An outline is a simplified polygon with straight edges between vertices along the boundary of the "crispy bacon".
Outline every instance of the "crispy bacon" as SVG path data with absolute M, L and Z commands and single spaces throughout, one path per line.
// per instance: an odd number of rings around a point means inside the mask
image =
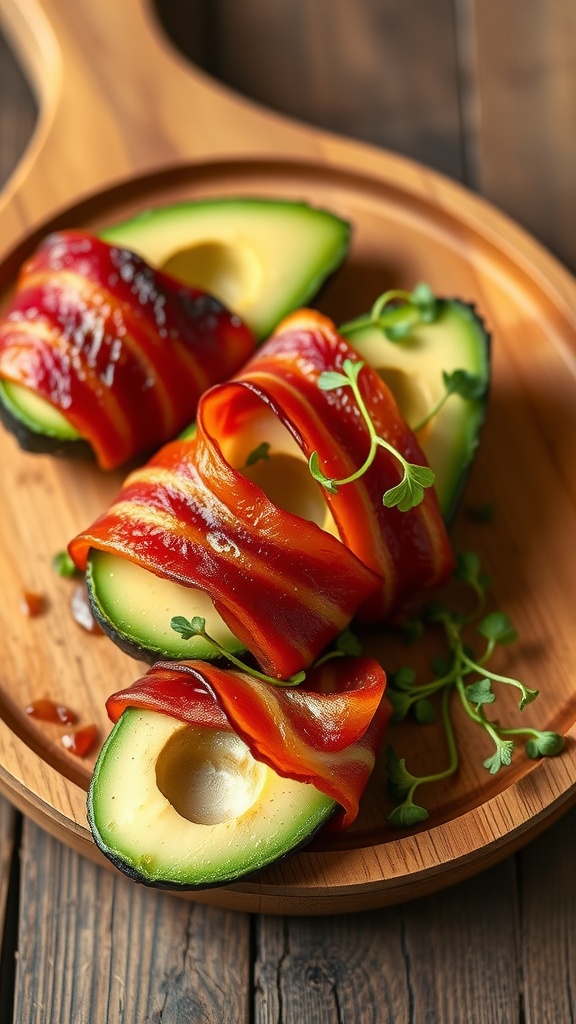
M 338 333 L 331 320 L 316 311 L 300 310 L 285 319 L 271 338 L 232 381 L 212 390 L 204 405 L 204 421 L 213 434 L 222 439 L 233 434 L 257 407 L 265 403 L 290 430 L 307 459 L 316 450 L 325 475 L 343 479 L 361 466 L 369 449 L 370 437 L 349 388 L 323 392 L 317 385 L 322 371 L 341 371 L 344 359 L 359 360 L 358 354 Z M 453 569 L 453 556 L 434 489 L 429 487 L 421 504 L 407 512 L 383 506 L 383 493 L 400 482 L 403 471 L 397 459 L 380 446 L 371 467 L 354 483 L 339 487 L 336 495 L 323 490 L 343 543 L 381 577 L 381 585 L 363 605 L 358 616 L 367 621 L 379 621 L 413 594 L 441 584 Z M 365 364 L 357 381 L 377 434 L 394 446 L 409 462 L 426 466 L 426 460 L 414 435 L 401 416 L 392 393 L 374 369 Z
M 272 410 L 291 433 L 306 458 L 317 449 L 328 474 L 342 478 L 362 464 L 369 445 L 368 430 L 349 391 L 323 392 L 317 382 L 323 370 L 341 370 L 344 358 L 359 358 L 325 317 L 307 310 L 291 316 L 233 380 L 213 387 L 200 401 L 195 437 L 166 446 L 146 466 L 129 476 L 118 499 L 90 528 L 74 539 L 68 549 L 79 569 L 86 568 L 90 547 L 118 554 L 165 578 L 208 592 L 219 614 L 270 674 L 283 678 L 309 665 L 358 612 L 366 620 L 382 619 L 411 595 L 441 582 L 452 571 L 452 555 L 435 494 L 427 490 L 423 503 L 406 513 L 383 507 L 382 493 L 399 481 L 401 473 L 397 460 L 381 448 L 371 468 L 355 483 L 341 486 L 335 496 L 316 485 L 330 507 L 341 538 L 273 504 L 259 487 L 226 460 L 227 441 L 235 438 L 262 409 Z M 366 366 L 360 375 L 363 396 L 378 433 L 393 443 L 411 462 L 425 463 L 415 438 L 401 418 L 391 394 L 376 372 Z
M 216 440 L 204 431 L 201 415 L 195 437 L 190 442 L 178 441 L 166 446 L 144 467 L 129 476 L 117 500 L 93 525 L 70 543 L 69 552 L 79 568 L 86 569 L 90 547 L 123 556 L 158 575 L 184 585 L 205 590 L 213 600 L 215 609 L 268 673 L 284 678 L 311 664 L 328 643 L 347 627 L 358 606 L 378 584 L 378 577 L 343 546 L 341 542 L 315 525 L 274 506 L 259 488 L 222 459 Z
M 256 342 L 241 320 L 204 292 L 184 285 L 147 264 L 142 258 L 81 231 L 66 231 L 50 235 L 22 269 L 15 295 L 0 325 L 0 378 L 26 386 L 54 406 L 92 447 L 102 468 L 109 469 L 122 464 L 136 454 L 156 447 L 173 437 L 194 418 L 199 395 L 210 385 L 229 376 L 248 358 Z
M 107 702 L 108 713 L 115 723 L 127 707 L 143 708 L 174 717 L 188 724 L 234 731 L 244 740 L 255 758 L 267 764 L 280 775 L 311 784 L 337 801 L 343 808 L 339 823 L 343 827 L 349 826 L 358 813 L 358 802 L 373 768 L 382 733 L 390 717 L 390 704 L 384 696 L 385 674 L 378 663 L 368 658 L 344 658 L 333 660 L 311 672 L 302 688 L 273 687 L 239 671 L 222 669 L 214 665 L 196 661 L 157 664 L 130 688 L 112 695 Z

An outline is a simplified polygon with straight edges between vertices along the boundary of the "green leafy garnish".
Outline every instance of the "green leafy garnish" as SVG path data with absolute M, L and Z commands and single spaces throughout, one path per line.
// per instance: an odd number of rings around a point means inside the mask
M 80 570 L 78 570 L 70 555 L 65 550 L 57 553 L 52 560 L 52 566 L 58 575 L 65 578 L 72 578 L 81 575 Z
M 457 369 L 450 373 L 443 371 L 442 378 L 444 389 L 442 395 L 438 401 L 421 421 L 413 428 L 416 433 L 422 430 L 441 410 L 451 395 L 458 395 L 466 400 L 479 399 L 484 395 L 487 386 L 485 380 L 480 376 L 463 369 Z
M 368 429 L 370 440 L 370 447 L 364 463 L 355 472 L 344 478 L 336 479 L 326 476 L 320 467 L 318 451 L 313 452 L 309 460 L 309 468 L 313 478 L 331 493 L 336 494 L 339 487 L 358 480 L 369 468 L 374 461 L 379 447 L 384 448 L 397 459 L 404 471 L 400 483 L 386 491 L 383 496 L 383 503 L 387 508 L 396 507 L 403 512 L 420 504 L 424 497 L 424 490 L 433 485 L 435 478 L 434 472 L 428 467 L 409 463 L 393 445 L 378 435 L 373 424 L 358 385 L 358 377 L 365 364 L 361 361 L 353 361 L 348 358 L 343 361 L 342 372 L 328 371 L 321 374 L 318 380 L 318 385 L 321 390 L 328 391 L 343 387 L 351 388 L 359 410 Z
M 414 794 L 420 786 L 447 778 L 457 771 L 459 759 L 450 709 L 453 696 L 457 696 L 467 716 L 484 730 L 494 749 L 482 764 L 492 776 L 511 764 L 517 738 L 524 738 L 526 754 L 532 758 L 558 755 L 564 747 L 564 738 L 556 732 L 529 727 L 509 728 L 487 717 L 486 710 L 497 702 L 496 685 L 503 685 L 520 690 L 519 707 L 521 711 L 538 697 L 538 691 L 527 687 L 520 680 L 493 671 L 486 666 L 496 647 L 511 644 L 517 639 L 517 634 L 506 614 L 498 610 L 483 614 L 489 579 L 483 571 L 480 557 L 474 552 L 465 552 L 458 558 L 454 577 L 473 591 L 476 599 L 474 611 L 466 616 L 438 601 L 428 604 L 422 615 L 423 628 L 443 628 L 448 654 L 434 657 L 432 664 L 433 678 L 426 682 L 418 680 L 415 672 L 409 667 L 400 668 L 391 678 L 388 693 L 393 709 L 393 720 L 400 721 L 412 713 L 418 722 L 426 724 L 436 717 L 436 698 L 440 698 L 441 715 L 448 751 L 448 766 L 429 775 L 414 776 L 407 769 L 404 760 L 392 752 L 388 754 L 388 772 L 393 792 L 400 801 L 389 816 L 390 823 L 401 828 L 414 825 L 426 818 L 426 810 L 413 802 Z M 473 652 L 466 641 L 471 631 L 484 641 L 484 648 L 478 655 Z
M 335 646 L 338 651 L 347 656 L 360 657 L 363 653 L 361 644 L 356 635 L 348 628 L 339 635 L 335 642 Z
M 206 619 L 197 615 L 188 620 L 183 616 L 173 616 L 170 623 L 172 629 L 181 635 L 184 640 L 199 636 L 209 643 L 219 655 L 244 672 L 258 679 L 275 686 L 290 687 L 299 685 L 306 679 L 306 673 L 302 671 L 284 680 L 280 680 L 259 671 L 224 649 L 220 643 L 206 632 Z
M 381 329 L 389 341 L 400 341 L 408 336 L 414 328 L 421 324 L 433 323 L 438 315 L 438 305 L 436 297 L 428 284 L 421 282 L 415 286 L 412 292 L 400 289 L 392 289 L 379 296 L 369 313 L 339 327 L 339 333 L 344 336 L 366 327 L 375 326 Z

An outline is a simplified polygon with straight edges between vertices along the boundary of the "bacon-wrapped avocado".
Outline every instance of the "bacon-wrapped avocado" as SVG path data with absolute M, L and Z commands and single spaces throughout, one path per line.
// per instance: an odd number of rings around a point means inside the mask
M 397 458 L 382 448 L 361 480 L 331 493 L 313 479 L 307 464 L 312 451 L 319 451 L 331 473 L 342 475 L 363 461 L 368 441 L 367 429 L 347 392 L 324 392 L 317 384 L 322 373 L 339 370 L 344 362 L 358 357 L 325 316 L 306 310 L 290 316 L 233 381 L 214 387 L 201 398 L 194 436 L 165 446 L 148 464 L 129 476 L 115 503 L 69 545 L 78 568 L 85 569 L 95 614 L 116 642 L 139 657 L 210 657 L 211 650 L 202 637 L 185 640 L 171 628 L 172 618 L 203 616 L 208 628 L 229 650 L 248 649 L 268 672 L 281 679 L 309 665 L 357 614 L 372 622 L 390 613 L 412 594 L 441 583 L 452 569 L 452 554 L 434 491 L 429 487 L 418 505 L 405 512 L 383 506 L 382 493 L 398 483 L 401 470 Z M 385 383 L 366 365 L 361 374 L 362 393 L 377 431 L 414 463 L 426 463 L 412 432 L 407 428 Z
M 147 453 L 172 437 L 195 415 L 199 395 L 210 385 L 230 375 L 248 358 L 256 343 L 251 331 L 216 299 L 149 266 L 141 257 L 83 232 L 69 231 L 50 235 L 22 269 L 17 290 L 0 324 L 0 413 L 25 449 L 65 454 L 66 450 L 92 450 L 101 468 L 113 469 L 141 452 Z
M 0 323 L 0 416 L 25 450 L 65 455 L 93 453 L 106 470 L 159 447 L 193 419 L 199 394 L 213 383 L 230 376 L 287 312 L 311 298 L 346 255 L 350 227 L 340 216 L 304 203 L 253 197 L 228 197 L 177 203 L 142 212 L 128 220 L 105 229 L 98 237 L 83 231 L 63 230 L 48 237 L 22 269 L 15 294 Z
M 202 662 L 158 663 L 130 689 L 111 696 L 106 706 L 115 725 L 98 759 L 88 798 L 89 821 L 98 846 L 119 869 L 143 884 L 180 889 L 223 884 L 258 870 L 305 843 L 331 817 L 335 828 L 347 827 L 357 815 L 359 799 L 372 770 L 382 733 L 390 716 L 390 706 L 384 695 L 385 677 L 380 665 L 368 658 L 346 658 L 329 661 L 309 675 L 305 687 L 291 689 L 265 684 L 242 672 L 226 670 Z

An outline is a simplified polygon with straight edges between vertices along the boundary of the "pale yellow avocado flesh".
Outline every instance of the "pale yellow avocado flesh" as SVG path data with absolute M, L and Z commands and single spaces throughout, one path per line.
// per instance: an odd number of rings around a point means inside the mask
M 435 407 L 445 392 L 443 373 L 450 374 L 456 370 L 464 370 L 485 382 L 486 392 L 489 384 L 489 337 L 472 307 L 458 300 L 439 299 L 437 317 L 434 322 L 413 327 L 409 336 L 397 341 L 390 341 L 379 327 L 367 326 L 348 331 L 346 337 L 362 359 L 374 368 L 391 389 L 403 418 L 416 433 L 417 439 L 435 475 L 435 487 L 443 514 L 448 521 L 452 516 L 459 491 L 475 452 L 486 411 L 486 394 L 477 399 L 467 399 L 454 393 L 428 424 L 418 431 L 418 426 Z M 395 314 L 392 310 L 388 317 L 392 323 Z
M 75 429 L 63 413 L 44 399 L 25 386 L 14 382 L 4 380 L 0 382 L 0 395 L 7 409 L 25 426 L 34 431 L 38 431 L 41 423 L 43 435 L 61 440 L 78 440 L 81 436 Z
M 350 229 L 348 224 L 333 213 L 297 202 L 242 197 L 180 203 L 149 210 L 100 232 L 100 237 L 109 244 L 127 248 L 139 255 L 153 267 L 214 296 L 242 318 L 260 340 L 269 334 L 283 316 L 315 295 L 327 276 L 335 270 L 346 254 Z M 11 414 L 25 427 L 34 433 L 64 441 L 81 438 L 62 412 L 21 384 L 0 382 L 0 396 Z
M 122 715 L 103 748 L 92 779 L 88 801 L 88 817 L 99 848 L 122 870 L 147 884 L 189 887 L 212 885 L 229 881 L 260 869 L 306 841 L 333 813 L 336 802 L 309 784 L 283 778 L 267 765 L 255 760 L 244 742 L 233 732 L 189 726 L 158 712 L 129 709 Z
M 169 658 L 214 658 L 217 652 L 200 635 L 184 641 L 170 626 L 171 618 L 200 616 L 206 620 L 206 631 L 231 653 L 243 650 L 243 645 L 228 627 L 205 592 L 160 577 L 120 556 L 92 549 L 88 571 L 88 586 L 99 620 L 130 643 Z M 243 428 L 223 446 L 224 457 L 257 485 L 276 506 L 315 523 L 325 531 L 337 537 L 338 531 L 319 484 L 312 479 L 305 456 L 288 430 L 271 411 L 258 401 L 258 408 Z M 249 455 L 264 441 L 270 445 L 268 456 L 251 466 L 246 465 Z
M 108 243 L 127 247 L 141 256 L 153 266 L 214 295 L 234 312 L 238 313 L 259 339 L 268 336 L 282 317 L 314 296 L 325 279 L 343 260 L 348 245 L 349 225 L 333 213 L 298 201 L 237 197 L 176 204 L 140 214 L 133 218 L 106 229 L 101 236 Z

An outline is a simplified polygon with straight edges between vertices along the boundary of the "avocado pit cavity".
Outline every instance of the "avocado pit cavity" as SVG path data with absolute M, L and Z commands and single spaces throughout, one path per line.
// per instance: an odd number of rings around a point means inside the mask
M 184 726 L 171 735 L 159 754 L 156 763 L 156 780 L 159 789 L 179 815 L 193 823 L 201 825 L 215 825 L 242 816 L 257 802 L 266 778 L 266 767 L 254 759 L 245 743 L 233 733 L 215 729 L 192 728 Z
M 180 249 L 168 256 L 163 262 L 160 269 L 190 286 L 198 287 L 213 295 L 230 308 L 240 313 L 256 299 L 261 286 L 262 276 L 262 268 L 254 250 L 244 243 L 202 240 L 185 248 Z

